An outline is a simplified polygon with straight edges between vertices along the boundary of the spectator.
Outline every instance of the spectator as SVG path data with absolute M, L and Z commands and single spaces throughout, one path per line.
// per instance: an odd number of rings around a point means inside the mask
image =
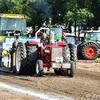
M 100 49 L 98 49 L 97 53 L 100 55 Z
M 13 43 L 12 48 L 16 48 L 18 43 L 20 40 L 21 36 L 19 34 L 18 36 L 17 34 L 16 39 Z

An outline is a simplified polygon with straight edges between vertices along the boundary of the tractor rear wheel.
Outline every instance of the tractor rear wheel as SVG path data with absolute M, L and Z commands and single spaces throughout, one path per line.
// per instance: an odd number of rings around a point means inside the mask
M 70 59 L 71 61 L 75 61 L 76 63 L 77 60 L 76 49 L 74 44 L 69 43 L 68 46 L 69 44 L 70 52 Z
M 70 54 L 71 66 L 70 74 L 68 74 L 68 77 L 73 77 L 75 75 L 76 71 L 77 60 L 76 49 L 74 44 L 69 43 L 68 45 L 69 45 L 70 50 Z
M 73 77 L 75 75 L 76 71 L 76 62 L 72 61 L 71 63 L 71 67 L 70 74 L 68 74 L 68 77 Z
M 81 47 L 78 47 L 77 50 L 77 56 L 78 60 L 83 60 L 83 58 L 81 54 Z
M 87 60 L 95 60 L 98 56 L 100 54 L 97 53 L 98 47 L 93 43 L 87 43 L 86 45 L 82 46 L 81 50 L 82 54 L 82 57 Z
M 42 60 L 37 60 L 36 65 L 36 75 L 39 77 L 43 75 L 43 64 Z
M 36 45 L 30 45 L 27 41 L 26 45 L 27 55 L 27 74 L 30 75 L 35 75 L 36 73 L 35 69 L 36 71 L 36 69 L 35 65 L 36 67 L 36 62 L 38 58 L 38 49 Z
M 25 75 L 26 73 L 27 62 L 26 55 L 26 48 L 24 43 L 20 42 L 19 42 L 17 47 L 16 50 L 15 62 L 16 68 L 15 66 L 16 72 L 16 74 L 19 74 L 17 75 L 21 74 Z
M 69 46 L 67 44 L 64 48 L 64 57 L 63 61 L 65 62 L 69 62 L 70 60 L 70 53 Z

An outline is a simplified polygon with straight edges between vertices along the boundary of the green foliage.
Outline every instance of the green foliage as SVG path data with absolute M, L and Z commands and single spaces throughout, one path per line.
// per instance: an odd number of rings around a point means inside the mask
M 66 0 L 48 0 L 48 3 L 51 5 L 52 9 L 51 7 L 52 15 L 52 22 L 53 20 L 52 24 L 56 24 L 54 23 L 58 24 L 62 24 L 63 22 L 63 18 L 66 12 L 67 11 L 63 8 L 63 4 L 64 5 Z
M 45 20 L 48 22 L 48 20 L 51 16 L 52 20 L 52 24 L 60 24 L 64 23 L 68 24 L 68 22 L 71 26 L 75 21 L 77 25 L 84 25 L 85 22 L 85 25 L 91 26 L 93 25 L 95 27 L 100 26 L 100 12 L 99 14 L 100 8 L 100 0 L 0 0 L 0 13 L 17 14 L 23 14 L 27 15 L 27 19 L 28 25 L 33 25 L 33 26 L 37 25 L 41 26 Z
M 79 9 L 75 11 L 68 11 L 65 16 L 64 19 L 65 22 L 68 23 L 72 24 L 73 23 L 76 21 L 78 26 L 81 25 L 83 25 L 84 21 L 88 22 L 87 21 L 92 19 L 92 18 L 95 16 L 86 9 Z
M 81 0 L 69 0 L 71 1 L 67 1 L 64 6 L 64 7 L 67 11 L 64 17 L 64 21 L 67 23 L 73 24 L 72 23 L 76 22 L 76 25 L 78 26 L 82 25 L 80 26 L 83 26 L 85 22 L 85 25 L 87 23 L 92 19 L 94 18 L 94 15 L 92 11 L 90 10 L 91 6 L 91 0 L 83 0 L 85 1 Z
M 13 14 L 23 14 L 27 15 L 27 21 L 28 23 L 32 21 L 31 15 L 32 13 L 35 17 L 37 13 L 37 12 L 30 7 L 30 3 L 31 5 L 34 1 L 35 3 L 35 0 L 0 0 L 0 13 L 4 13 Z

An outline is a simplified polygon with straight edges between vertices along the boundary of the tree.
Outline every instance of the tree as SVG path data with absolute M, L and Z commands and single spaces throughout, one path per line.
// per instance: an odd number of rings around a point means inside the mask
M 66 0 L 48 0 L 48 2 L 51 6 L 52 16 L 52 24 L 62 24 L 63 22 L 63 17 L 65 14 L 66 10 L 64 9 L 63 8 L 64 3 L 65 5 Z
M 100 27 L 100 12 L 99 14 L 100 10 L 100 0 L 91 0 L 91 8 L 90 8 L 94 15 L 94 17 L 93 24 L 96 29 L 98 28 L 99 25 Z
M 69 22 L 69 26 L 74 22 L 76 27 L 76 23 L 78 25 L 83 25 L 84 21 L 84 19 L 87 24 L 87 26 L 92 26 L 94 25 L 96 27 L 100 26 L 100 12 L 99 14 L 100 8 L 100 0 L 68 0 L 0 0 L 0 13 L 17 14 L 23 14 L 27 15 L 27 19 L 28 25 L 33 25 L 33 26 L 37 25 L 41 26 L 44 20 L 48 21 L 49 18 L 52 18 L 52 24 L 62 24 L 66 22 L 67 25 Z
M 36 10 L 38 13 L 38 18 L 35 18 L 35 24 L 41 26 L 45 20 L 47 23 L 48 21 L 51 16 L 51 7 L 48 3 L 47 0 L 39 0 L 35 2 L 34 1 L 34 5 L 33 3 L 31 7 L 33 8 L 31 9 L 36 9 Z
M 28 24 L 31 20 L 31 18 L 32 16 L 31 17 L 32 14 L 35 15 L 37 14 L 37 11 L 32 9 L 31 6 L 30 8 L 31 3 L 35 2 L 32 0 L 0 0 L 0 13 L 14 14 L 23 14 L 27 15 L 27 20 Z
M 68 11 L 64 17 L 64 21 L 67 23 L 70 23 L 71 24 L 75 22 L 76 21 L 78 26 L 81 25 L 83 26 L 84 21 L 83 23 L 84 19 L 87 23 L 89 19 L 90 20 L 95 16 L 86 9 L 77 9 L 79 10 L 74 11 L 76 12 Z
M 64 17 L 64 21 L 67 23 L 71 24 L 71 26 L 74 22 L 75 32 L 75 37 L 76 35 L 76 26 L 80 27 L 78 26 L 84 26 L 84 20 L 86 24 L 87 22 L 88 24 L 88 20 L 89 22 L 93 17 L 94 19 L 94 16 L 92 12 L 90 12 L 88 8 L 90 7 L 91 6 L 87 6 L 87 1 L 85 2 L 84 0 L 84 2 L 80 0 L 71 0 L 67 2 L 66 3 L 64 6 L 64 7 L 67 11 Z M 78 32 L 78 37 L 80 34 L 80 32 Z M 85 8 L 86 6 L 87 8 Z

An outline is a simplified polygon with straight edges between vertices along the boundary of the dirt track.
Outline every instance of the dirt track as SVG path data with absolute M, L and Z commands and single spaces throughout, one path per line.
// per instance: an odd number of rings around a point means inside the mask
M 40 99 L 32 97 L 33 96 L 24 95 L 23 93 L 23 95 L 19 93 L 7 90 L 8 89 L 0 88 L 0 100 L 40 100 Z
M 89 100 L 93 98 L 94 95 L 95 97 L 96 98 L 92 100 L 98 100 L 96 99 L 99 98 L 95 96 L 99 95 L 100 95 L 100 73 L 96 72 L 87 71 L 81 70 L 77 70 L 76 75 L 72 78 L 70 78 L 66 76 L 62 76 L 58 75 L 58 76 L 54 74 L 53 70 L 52 69 L 49 73 L 45 73 L 47 74 L 42 76 L 44 77 L 28 76 L 19 76 L 7 73 L 1 73 L 0 78 L 0 82 L 6 82 L 12 84 L 16 84 L 20 86 L 27 87 L 35 89 L 47 91 L 51 92 L 55 92 L 55 93 L 67 96 L 72 97 L 79 100 L 82 100 L 83 97 L 85 100 Z M 83 67 L 81 66 L 88 66 L 88 63 L 87 65 L 84 63 L 78 63 L 78 68 Z M 99 65 L 97 64 L 92 64 L 92 67 L 93 65 L 95 70 L 95 67 L 99 67 Z M 89 94 L 91 95 L 91 98 L 89 98 L 90 97 Z M 87 67 L 84 69 L 89 68 Z M 89 67 L 91 65 L 90 63 Z M 87 96 L 89 97 L 87 98 L 86 96 Z

